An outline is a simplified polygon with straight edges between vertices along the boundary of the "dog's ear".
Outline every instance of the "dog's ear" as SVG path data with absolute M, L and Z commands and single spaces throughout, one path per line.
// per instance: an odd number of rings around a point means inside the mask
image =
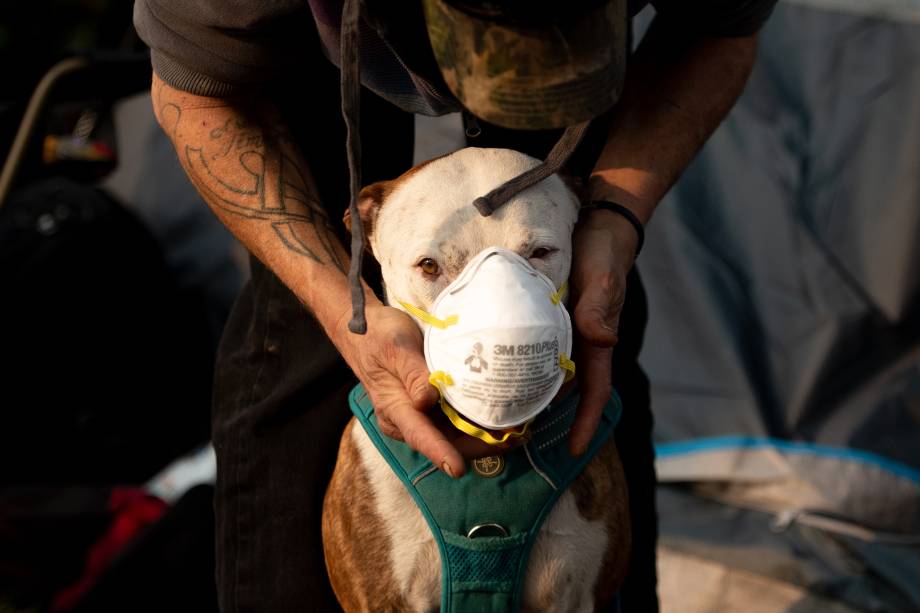
M 589 195 L 589 191 L 585 182 L 582 178 L 571 173 L 567 168 L 564 167 L 556 172 L 563 182 L 570 191 L 573 192 L 579 203 L 586 201 Z
M 373 233 L 375 221 L 380 208 L 392 189 L 392 181 L 380 181 L 364 187 L 359 193 L 357 206 L 364 232 L 365 248 L 370 252 L 370 238 Z M 345 225 L 349 232 L 351 231 L 351 213 L 350 208 L 346 208 L 343 219 Z

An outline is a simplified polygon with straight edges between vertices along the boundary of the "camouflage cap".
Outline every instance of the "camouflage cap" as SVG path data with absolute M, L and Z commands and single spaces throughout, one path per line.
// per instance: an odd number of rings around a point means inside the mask
M 512 129 L 546 129 L 563 127 L 590 119 L 609 109 L 619 99 L 625 74 L 627 31 L 627 0 L 593 3 L 587 10 L 544 23 L 487 19 L 455 7 L 442 0 L 423 0 L 428 31 L 435 57 L 451 91 L 471 113 L 491 123 Z

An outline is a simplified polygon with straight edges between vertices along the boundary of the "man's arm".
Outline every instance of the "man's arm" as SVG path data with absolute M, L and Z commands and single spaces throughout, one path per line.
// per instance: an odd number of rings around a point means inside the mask
M 737 100 L 752 68 L 756 52 L 756 35 L 733 38 L 702 37 L 692 38 L 681 32 L 678 23 L 671 29 L 663 19 L 656 19 L 631 61 L 622 99 L 616 109 L 608 139 L 589 182 L 589 199 L 614 201 L 630 209 L 645 224 L 657 205 Z M 634 260 L 637 237 L 635 230 L 621 215 L 602 209 L 586 210 L 575 235 L 572 280 L 575 302 L 575 322 L 582 339 L 578 358 L 582 399 L 569 446 L 574 453 L 583 452 L 595 430 L 603 407 L 610 394 L 611 347 L 616 344 L 619 315 L 625 299 L 625 280 Z
M 621 103 L 617 108 L 608 140 L 592 174 L 590 187 L 592 198 L 612 200 L 630 208 L 644 224 L 648 221 L 655 207 L 691 161 L 740 96 L 753 65 L 756 53 L 756 35 L 734 38 L 688 38 L 678 29 L 656 19 L 634 56 Z
M 348 257 L 331 228 L 330 222 L 321 205 L 308 167 L 274 106 L 262 100 L 225 99 L 199 96 L 177 90 L 154 75 L 152 97 L 156 118 L 172 141 L 185 172 L 215 214 L 247 248 L 271 269 L 313 314 L 368 391 L 385 432 L 408 443 L 455 477 L 463 473 L 466 466 L 456 447 L 431 422 L 425 413 L 437 400 L 437 391 L 427 382 L 428 372 L 421 349 L 422 341 L 419 330 L 406 314 L 383 305 L 366 286 L 368 333 L 360 337 L 347 331 L 351 303 L 347 277 Z
M 260 260 L 277 273 L 302 302 L 319 310 L 314 312 L 324 325 L 332 323 L 340 313 L 324 311 L 327 302 L 314 300 L 318 288 L 332 294 L 347 293 L 342 281 L 347 256 L 335 236 L 326 213 L 320 206 L 312 178 L 285 126 L 270 105 L 197 96 L 176 90 L 154 75 L 153 96 L 154 112 L 161 126 L 173 142 L 181 165 L 196 188 L 216 215 Z

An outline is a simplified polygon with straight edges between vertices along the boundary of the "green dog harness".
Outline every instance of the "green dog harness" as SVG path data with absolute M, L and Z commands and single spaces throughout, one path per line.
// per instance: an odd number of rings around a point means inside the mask
M 402 443 L 381 434 L 373 407 L 363 387 L 358 384 L 349 395 L 349 406 L 379 451 L 408 490 L 424 516 L 439 547 L 442 567 L 441 611 L 454 613 L 482 611 L 519 611 L 529 554 L 541 526 L 556 501 L 605 443 L 617 424 L 622 410 L 620 399 L 615 391 L 604 408 L 600 424 L 585 454 L 577 458 L 569 455 L 567 441 L 579 396 L 574 390 L 562 400 L 544 410 L 531 425 L 532 440 L 502 456 L 493 456 L 473 461 L 471 470 L 458 480 L 451 479 L 440 471 L 426 458 Z

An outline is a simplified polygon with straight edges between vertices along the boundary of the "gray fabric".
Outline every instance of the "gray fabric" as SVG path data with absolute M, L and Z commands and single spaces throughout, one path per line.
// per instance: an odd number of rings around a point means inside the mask
M 237 93 L 268 82 L 277 76 L 279 70 L 288 64 L 291 55 L 296 55 L 297 31 L 304 26 L 305 7 L 303 0 L 282 0 L 271 3 L 215 0 L 136 0 L 134 7 L 134 23 L 139 36 L 151 47 L 154 66 L 161 77 L 174 87 L 202 95 L 219 96 Z
M 135 0 L 134 23 L 140 37 L 150 46 L 153 65 L 159 76 L 173 87 L 200 95 L 221 97 L 244 94 L 268 86 L 276 79 L 287 78 L 310 79 L 298 69 L 298 57 L 319 51 L 302 47 L 305 29 L 316 27 L 323 44 L 323 51 L 334 64 L 339 65 L 342 0 L 286 0 L 282 2 L 225 2 L 221 0 Z M 359 25 L 363 85 L 408 112 L 437 115 L 460 110 L 460 105 L 447 89 L 433 63 L 433 58 L 403 57 L 380 34 L 385 28 L 362 19 Z M 425 37 L 419 8 L 417 17 L 421 37 Z
M 152 60 L 158 75 L 175 88 L 205 96 L 230 96 L 257 89 L 284 75 L 308 78 L 297 73 L 297 59 L 303 52 L 316 52 L 300 48 L 301 33 L 311 15 L 323 43 L 323 50 L 333 63 L 340 65 L 340 35 L 343 0 L 282 0 L 271 2 L 248 2 L 242 0 L 134 0 L 134 24 L 140 36 L 152 49 Z M 362 84 L 404 110 L 433 116 L 461 110 L 458 102 L 447 88 L 433 60 L 423 23 L 420 2 L 409 6 L 384 0 L 371 0 L 366 17 L 360 23 L 361 56 L 364 66 Z M 662 0 L 657 3 L 663 13 L 673 15 L 689 32 L 722 35 L 741 35 L 755 31 L 767 16 L 777 0 L 713 0 L 692 3 L 692 11 L 683 0 Z M 630 2 L 633 15 L 647 2 Z
M 920 513 L 904 513 L 905 509 L 920 509 L 920 480 L 892 472 L 882 465 L 839 456 L 817 454 L 766 446 L 758 448 L 715 449 L 683 454 L 659 454 L 656 466 L 659 482 L 690 482 L 699 484 L 710 496 L 731 504 L 748 504 L 775 512 L 803 510 L 842 517 L 869 530 L 914 537 L 920 545 Z
M 917 580 L 917 570 L 920 566 L 920 548 L 871 543 L 794 523 L 782 529 L 776 527 L 774 514 L 728 506 L 694 494 L 691 489 L 672 486 L 659 487 L 658 502 L 660 522 L 660 541 L 662 546 L 709 560 L 715 560 L 725 566 L 771 577 L 806 588 L 819 595 L 842 602 L 863 611 L 882 613 L 912 613 L 920 609 L 920 584 Z M 735 610 L 746 610 L 743 601 L 735 601 Z M 694 613 L 689 608 L 680 611 Z
M 659 439 L 674 440 L 739 433 L 807 440 L 829 445 L 857 447 L 917 466 L 920 333 L 920 232 L 919 115 L 916 103 L 920 92 L 920 27 L 787 6 L 778 11 L 763 33 L 759 62 L 740 103 L 658 209 L 648 228 L 648 245 L 640 266 L 648 282 L 652 315 L 656 319 L 642 357 L 653 376 Z
M 662 541 L 696 555 L 786 580 L 870 611 L 904 611 L 920 609 L 920 260 L 920 106 L 920 25 L 913 21 L 894 21 L 781 3 L 761 34 L 758 62 L 742 99 L 647 225 L 648 243 L 639 265 L 649 294 L 650 324 L 641 360 L 651 376 L 661 479 L 688 484 L 681 497 L 661 494 Z M 779 512 L 834 520 L 793 525 L 779 536 L 769 529 Z
M 920 23 L 920 1 L 916 0 L 784 0 L 790 4 L 799 4 L 827 10 L 848 12 L 864 15 L 909 22 Z

